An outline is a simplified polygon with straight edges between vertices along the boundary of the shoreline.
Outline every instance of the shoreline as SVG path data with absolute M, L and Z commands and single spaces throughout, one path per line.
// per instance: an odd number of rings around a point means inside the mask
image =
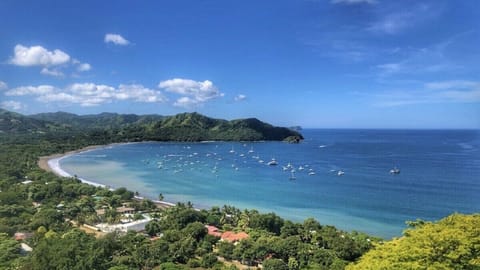
M 64 153 L 59 153 L 46 156 L 42 156 L 38 158 L 37 164 L 39 168 L 45 171 L 50 172 L 60 177 L 74 178 L 75 177 L 63 170 L 60 165 L 60 161 L 65 158 L 69 157 L 76 154 L 84 153 L 99 149 L 106 148 L 118 145 L 133 144 L 140 142 L 128 142 L 126 143 L 115 143 L 104 145 L 93 145 L 81 148 L 76 150 L 68 151 Z M 106 185 L 91 181 L 83 178 L 77 177 L 81 182 L 87 184 L 97 187 L 109 188 L 111 191 L 115 189 Z M 171 207 L 176 205 L 170 202 L 156 200 L 152 199 L 152 201 L 158 206 L 167 207 Z M 134 199 L 139 200 L 144 200 L 145 198 L 141 196 L 134 196 Z

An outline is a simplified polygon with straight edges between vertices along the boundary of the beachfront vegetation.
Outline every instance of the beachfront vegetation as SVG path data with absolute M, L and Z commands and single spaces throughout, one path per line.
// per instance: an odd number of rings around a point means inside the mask
M 42 170 L 37 165 L 38 157 L 67 151 L 91 145 L 108 143 L 129 138 L 109 137 L 112 131 L 100 130 L 68 133 L 58 124 L 54 124 L 56 132 L 49 131 L 50 127 L 35 121 L 37 127 L 21 128 L 14 120 L 18 132 L 0 134 L 0 269 L 193 269 L 236 269 L 239 264 L 254 267 L 260 264 L 266 269 L 343 269 L 348 266 L 352 269 L 477 269 L 479 265 L 479 215 L 455 215 L 436 223 L 414 222 L 403 238 L 385 242 L 362 233 L 347 233 L 312 219 L 297 223 L 285 220 L 273 213 L 260 213 L 255 210 L 241 210 L 231 206 L 216 207 L 206 210 L 196 211 L 190 203 L 182 203 L 170 208 L 160 208 L 150 200 L 138 200 L 134 198 L 134 192 L 121 188 L 112 191 L 104 188 L 87 185 L 74 178 L 63 178 Z M 141 214 L 148 213 L 155 218 L 146 226 L 145 233 L 112 233 L 100 235 L 86 229 L 82 224 L 95 224 L 100 222 L 115 223 L 121 218 L 115 209 L 125 203 L 135 209 L 137 219 Z M 208 233 L 206 225 L 216 226 L 220 231 L 246 232 L 249 238 L 234 242 L 220 241 L 220 237 Z M 34 249 L 30 252 L 22 251 L 19 241 L 13 240 L 13 234 L 23 232 L 30 236 L 22 240 Z M 105 210 L 101 216 L 97 210 Z
M 480 269 L 480 214 L 468 215 L 453 214 L 437 222 L 425 222 L 421 221 L 410 223 L 412 227 L 404 232 L 404 236 L 384 243 L 378 243 L 374 249 L 364 255 L 359 262 L 348 267 L 349 270 L 388 269 Z

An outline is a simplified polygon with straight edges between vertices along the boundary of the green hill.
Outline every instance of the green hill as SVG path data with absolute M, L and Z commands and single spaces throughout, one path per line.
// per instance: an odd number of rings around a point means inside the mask
M 103 113 L 96 115 L 78 115 L 64 112 L 44 113 L 27 116 L 6 111 L 2 111 L 2 124 L 0 130 L 5 133 L 28 133 L 51 131 L 67 132 L 71 134 L 79 133 L 83 134 L 87 133 L 102 137 L 110 141 L 142 141 L 146 140 L 163 141 L 199 141 L 212 140 L 235 141 L 284 140 L 291 142 L 297 142 L 303 139 L 302 135 L 296 131 L 282 127 L 276 127 L 255 118 L 241 119 L 230 121 L 212 118 L 196 113 L 183 113 L 172 116 Z
M 67 128 L 49 121 L 42 120 L 29 117 L 13 112 L 2 109 L 0 109 L 0 133 L 44 133 L 50 131 L 63 131 L 67 130 Z

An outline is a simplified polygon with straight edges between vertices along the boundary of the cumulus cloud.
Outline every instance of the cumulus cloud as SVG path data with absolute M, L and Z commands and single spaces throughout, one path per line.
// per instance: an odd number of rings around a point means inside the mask
M 146 88 L 142 85 L 138 84 L 134 84 L 126 85 L 121 84 L 118 89 L 116 96 L 117 99 L 131 99 L 138 102 L 145 102 L 149 103 L 158 102 L 166 102 L 167 100 L 165 96 L 159 91 Z
M 70 62 L 70 56 L 66 53 L 58 49 L 51 51 L 46 49 L 41 46 L 36 46 L 26 47 L 20 44 L 17 44 L 14 49 L 14 55 L 9 62 L 14 65 L 23 66 L 52 66 L 64 64 Z
M 15 88 L 9 90 L 5 92 L 6 97 L 7 96 L 17 96 L 36 95 L 44 95 L 52 93 L 58 90 L 54 87 L 50 85 L 40 85 L 38 86 L 22 86 Z
M 87 63 L 83 63 L 76 59 L 70 57 L 67 53 L 57 49 L 51 51 L 41 46 L 34 46 L 28 47 L 18 44 L 14 48 L 14 55 L 9 59 L 8 63 L 14 65 L 28 67 L 38 66 L 42 67 L 40 73 L 44 75 L 59 77 L 63 77 L 64 73 L 63 70 L 69 67 L 76 67 L 76 71 L 83 72 L 91 70 L 91 65 Z
M 17 101 L 7 100 L 9 101 L 4 101 L 0 103 L 0 106 L 5 109 L 10 110 L 16 111 L 24 109 L 26 107 L 23 104 Z
M 9 88 L 8 87 L 7 83 L 6 83 L 2 81 L 0 81 L 0 90 L 4 90 Z
M 40 73 L 44 75 L 48 75 L 56 77 L 62 77 L 64 76 L 63 72 L 60 71 L 56 69 L 50 69 L 46 67 L 42 68 L 42 69 Z
M 120 45 L 124 46 L 130 44 L 130 41 L 129 41 L 120 35 L 118 34 L 107 33 L 104 38 L 104 42 L 107 43 L 112 43 L 116 45 Z
M 85 107 L 91 106 L 95 106 L 116 101 L 130 100 L 136 102 L 151 103 L 158 102 L 164 102 L 167 100 L 160 91 L 147 88 L 139 84 L 132 84 L 126 85 L 122 84 L 117 87 L 113 87 L 108 85 L 91 83 L 76 83 L 61 89 L 50 85 L 28 86 L 17 87 L 6 92 L 5 95 L 10 96 L 24 96 L 28 95 L 35 96 L 38 101 L 46 103 L 55 103 L 53 102 L 78 104 Z
M 234 100 L 238 102 L 240 101 L 244 101 L 247 97 L 246 95 L 240 94 L 236 96 L 235 95 Z
M 174 104 L 174 106 L 189 108 L 203 105 L 205 103 L 210 100 L 220 97 L 224 96 L 212 82 L 208 80 L 203 81 L 196 81 L 188 79 L 174 78 L 175 79 L 166 80 L 159 83 L 158 87 L 164 89 L 168 92 L 176 94 L 181 95 Z

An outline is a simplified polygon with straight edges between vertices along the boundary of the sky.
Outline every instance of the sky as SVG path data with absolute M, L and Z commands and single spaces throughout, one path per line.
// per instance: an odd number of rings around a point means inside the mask
M 0 107 L 25 114 L 64 111 L 83 115 L 104 112 L 171 115 L 183 112 L 198 112 L 214 118 L 233 119 L 252 117 L 277 125 L 286 126 L 298 125 L 308 128 L 469 128 L 480 129 L 480 2 L 476 0 L 414 0 L 294 0 L 236 1 L 182 0 L 148 1 L 39 1 L 3 0 L 0 4 Z

